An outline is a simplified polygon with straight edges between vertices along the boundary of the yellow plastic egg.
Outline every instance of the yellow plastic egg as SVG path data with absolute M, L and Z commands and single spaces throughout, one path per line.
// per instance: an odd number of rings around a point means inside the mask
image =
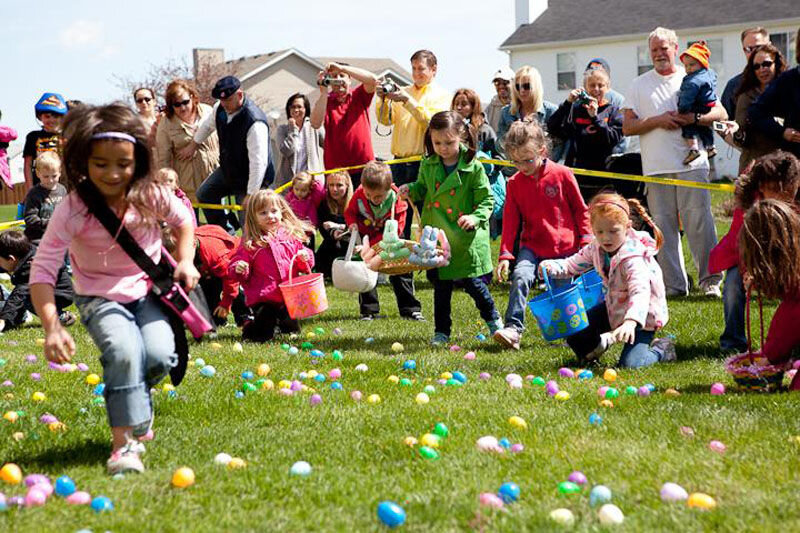
M 257 374 L 262 377 L 264 377 L 268 376 L 271 371 L 271 367 L 267 364 L 263 363 L 258 366 L 257 370 Z
M 526 421 L 522 418 L 518 416 L 511 416 L 508 420 L 509 424 L 513 427 L 519 429 L 526 430 L 528 426 Z
M 693 508 L 697 508 L 703 510 L 711 510 L 715 508 L 717 504 L 715 500 L 710 495 L 703 493 L 697 493 L 690 494 L 687 501 L 688 506 Z
M 417 445 L 418 442 L 416 438 L 412 436 L 409 436 L 404 439 L 404 444 L 409 447 L 413 447 Z
M 280 382 L 279 380 L 278 387 L 280 389 L 286 389 L 291 387 L 291 382 L 287 380 L 281 380 Z
M 313 331 L 309 331 L 306 335 L 306 338 L 311 339 L 315 338 L 316 336 L 316 335 Z
M 234 457 L 228 462 L 227 467 L 230 469 L 237 469 L 246 467 L 246 463 L 243 459 L 236 457 Z
M 37 338 L 34 343 L 38 346 L 44 346 L 45 342 L 45 339 L 41 338 Z
M 0 479 L 6 483 L 15 485 L 20 483 L 22 479 L 22 472 L 19 466 L 13 463 L 6 463 L 0 470 Z
M 437 435 L 429 433 L 425 433 L 420 439 L 420 444 L 424 446 L 428 446 L 434 448 L 439 448 L 441 438 Z
M 391 346 L 391 350 L 396 353 L 400 353 L 404 350 L 404 346 L 400 343 L 398 342 L 394 342 Z
M 8 400 L 13 400 L 15 397 L 13 393 L 6 393 L 4 396 L 5 399 Z
M 12 439 L 18 442 L 24 439 L 25 437 L 24 433 L 22 432 L 16 432 L 12 434 Z
M 237 342 L 235 342 L 232 348 L 234 352 L 243 352 L 243 347 L 241 343 Z
M 381 402 L 381 397 L 377 394 L 373 394 L 368 396 L 367 401 L 368 403 L 373 404 L 377 404 Z
M 400 383 L 399 382 L 399 377 L 395 375 L 391 375 L 388 377 L 388 381 L 394 384 Z
M 570 398 L 570 394 L 566 391 L 562 390 L 555 394 L 555 399 L 559 401 L 566 401 Z
M 165 383 L 162 387 L 162 389 L 165 393 L 166 392 L 174 391 L 175 389 L 174 385 L 173 385 L 169 383 Z
M 614 407 L 614 405 L 612 401 L 607 399 L 605 399 L 599 402 L 601 407 L 612 408 Z
M 443 372 L 440 377 L 441 379 L 448 380 L 453 378 L 453 374 L 450 372 Z
M 680 395 L 680 392 L 673 388 L 669 388 L 665 390 L 665 395 L 671 397 L 676 397 Z
M 609 368 L 610 369 L 606 369 L 603 375 L 603 379 L 608 382 L 612 382 L 616 381 L 617 377 L 617 373 L 616 370 Z
M 261 384 L 262 389 L 268 390 L 272 390 L 274 387 L 274 383 L 271 379 L 267 379 Z
M 223 345 L 218 342 L 211 342 L 209 346 L 214 350 L 218 350 L 222 349 Z
M 52 432 L 66 431 L 66 425 L 59 421 L 53 421 L 55 422 L 50 422 L 48 425 L 48 429 Z
M 90 385 L 95 385 L 99 384 L 101 380 L 100 376 L 94 373 L 93 373 L 86 375 L 85 382 Z
M 6 411 L 8 412 L 4 413 L 3 418 L 9 422 L 14 423 L 18 420 L 19 416 L 17 412 L 13 411 Z
M 32 394 L 31 398 L 32 400 L 37 402 L 41 402 L 46 400 L 46 396 L 43 392 L 39 391 L 37 391 Z
M 424 405 L 429 403 L 430 399 L 427 393 L 422 392 L 418 394 L 417 394 L 415 398 L 416 403 L 420 405 Z
M 185 488 L 190 486 L 195 483 L 195 475 L 192 469 L 187 467 L 181 467 L 176 470 L 173 474 L 172 479 L 172 485 L 178 488 Z
M 315 378 L 319 373 L 318 371 L 311 369 L 313 370 L 309 370 L 307 373 L 308 378 L 311 379 Z

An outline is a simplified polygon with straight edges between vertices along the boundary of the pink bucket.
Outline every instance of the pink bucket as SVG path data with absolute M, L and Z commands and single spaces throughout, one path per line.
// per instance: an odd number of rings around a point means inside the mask
M 289 280 L 278 285 L 283 297 L 289 314 L 292 319 L 298 319 L 307 318 L 321 313 L 328 309 L 328 302 L 324 284 L 323 273 L 311 273 L 295 278 L 291 277 L 295 259 L 299 256 L 299 252 L 292 257 L 289 273 Z

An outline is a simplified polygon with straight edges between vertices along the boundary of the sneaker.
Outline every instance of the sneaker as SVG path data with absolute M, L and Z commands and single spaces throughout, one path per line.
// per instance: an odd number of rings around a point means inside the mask
M 426 320 L 423 314 L 419 311 L 415 311 L 404 317 L 403 318 L 414 321 L 420 321 L 422 322 L 427 321 Z
M 133 472 L 141 473 L 144 472 L 144 466 L 141 460 L 133 442 L 129 441 L 124 446 L 113 452 L 107 462 L 107 469 L 110 475 L 114 475 L 118 473 Z
M 434 346 L 443 346 L 449 342 L 449 336 L 443 333 L 436 332 L 433 337 L 430 344 Z
M 62 326 L 67 327 L 71 326 L 76 323 L 76 318 L 75 314 L 69 311 L 63 311 L 59 316 L 59 320 Z
M 688 165 L 695 160 L 701 156 L 701 154 L 699 150 L 695 149 L 691 149 L 685 158 L 684 157 L 683 163 L 684 165 Z
M 591 352 L 587 354 L 584 358 L 585 362 L 590 362 L 599 359 L 602 354 L 606 352 L 609 348 L 611 346 L 616 342 L 612 333 L 610 332 L 605 332 L 600 335 L 600 341 L 597 347 Z
M 707 148 L 707 155 L 708 159 L 712 159 L 712 158 L 716 157 L 717 153 L 718 153 L 717 150 L 715 146 L 712 146 Z
M 491 321 L 487 321 L 486 323 L 489 329 L 490 335 L 492 336 L 498 331 L 503 328 L 503 324 L 500 318 Z
M 520 350 L 520 333 L 515 328 L 509 327 L 504 327 L 495 332 L 492 337 L 495 341 L 504 346 L 516 350 Z
M 722 298 L 722 295 L 719 283 L 712 283 L 703 283 L 699 286 L 701 290 L 705 296 L 711 297 L 719 299 Z
M 677 360 L 677 356 L 675 346 L 675 335 L 667 335 L 666 337 L 655 339 L 650 346 L 653 351 L 659 354 L 659 362 L 671 362 Z
M 362 314 L 360 318 L 361 321 L 370 321 L 374 320 L 375 316 L 375 315 L 367 313 L 368 314 Z

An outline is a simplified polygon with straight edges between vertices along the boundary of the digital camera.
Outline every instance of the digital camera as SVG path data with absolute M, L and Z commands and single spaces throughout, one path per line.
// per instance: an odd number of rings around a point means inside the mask
M 588 93 L 584 90 L 586 89 L 581 88 L 578 95 L 576 99 L 576 102 L 581 105 L 586 105 L 590 104 L 591 100 L 592 100 Z
M 384 94 L 389 94 L 397 92 L 399 89 L 396 83 L 390 79 L 385 79 L 380 82 L 379 86 Z
M 326 87 L 330 86 L 343 85 L 345 84 L 345 80 L 327 75 L 320 80 L 318 84 Z

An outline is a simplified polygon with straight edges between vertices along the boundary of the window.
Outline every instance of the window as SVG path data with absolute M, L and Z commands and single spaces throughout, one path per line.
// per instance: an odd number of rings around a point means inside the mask
M 789 66 L 795 64 L 795 34 L 791 33 L 780 33 L 776 34 L 771 34 L 770 39 L 772 43 L 782 54 L 787 65 Z
M 652 64 L 648 45 L 638 45 L 637 48 L 637 75 L 641 75 L 653 68 Z
M 709 67 L 716 72 L 718 78 L 725 78 L 725 73 L 723 57 L 723 43 L 722 39 L 710 39 L 705 42 L 710 52 Z M 687 49 L 693 44 L 700 41 L 695 40 L 687 42 Z
M 576 86 L 575 61 L 575 53 L 557 53 L 557 90 L 573 90 Z

